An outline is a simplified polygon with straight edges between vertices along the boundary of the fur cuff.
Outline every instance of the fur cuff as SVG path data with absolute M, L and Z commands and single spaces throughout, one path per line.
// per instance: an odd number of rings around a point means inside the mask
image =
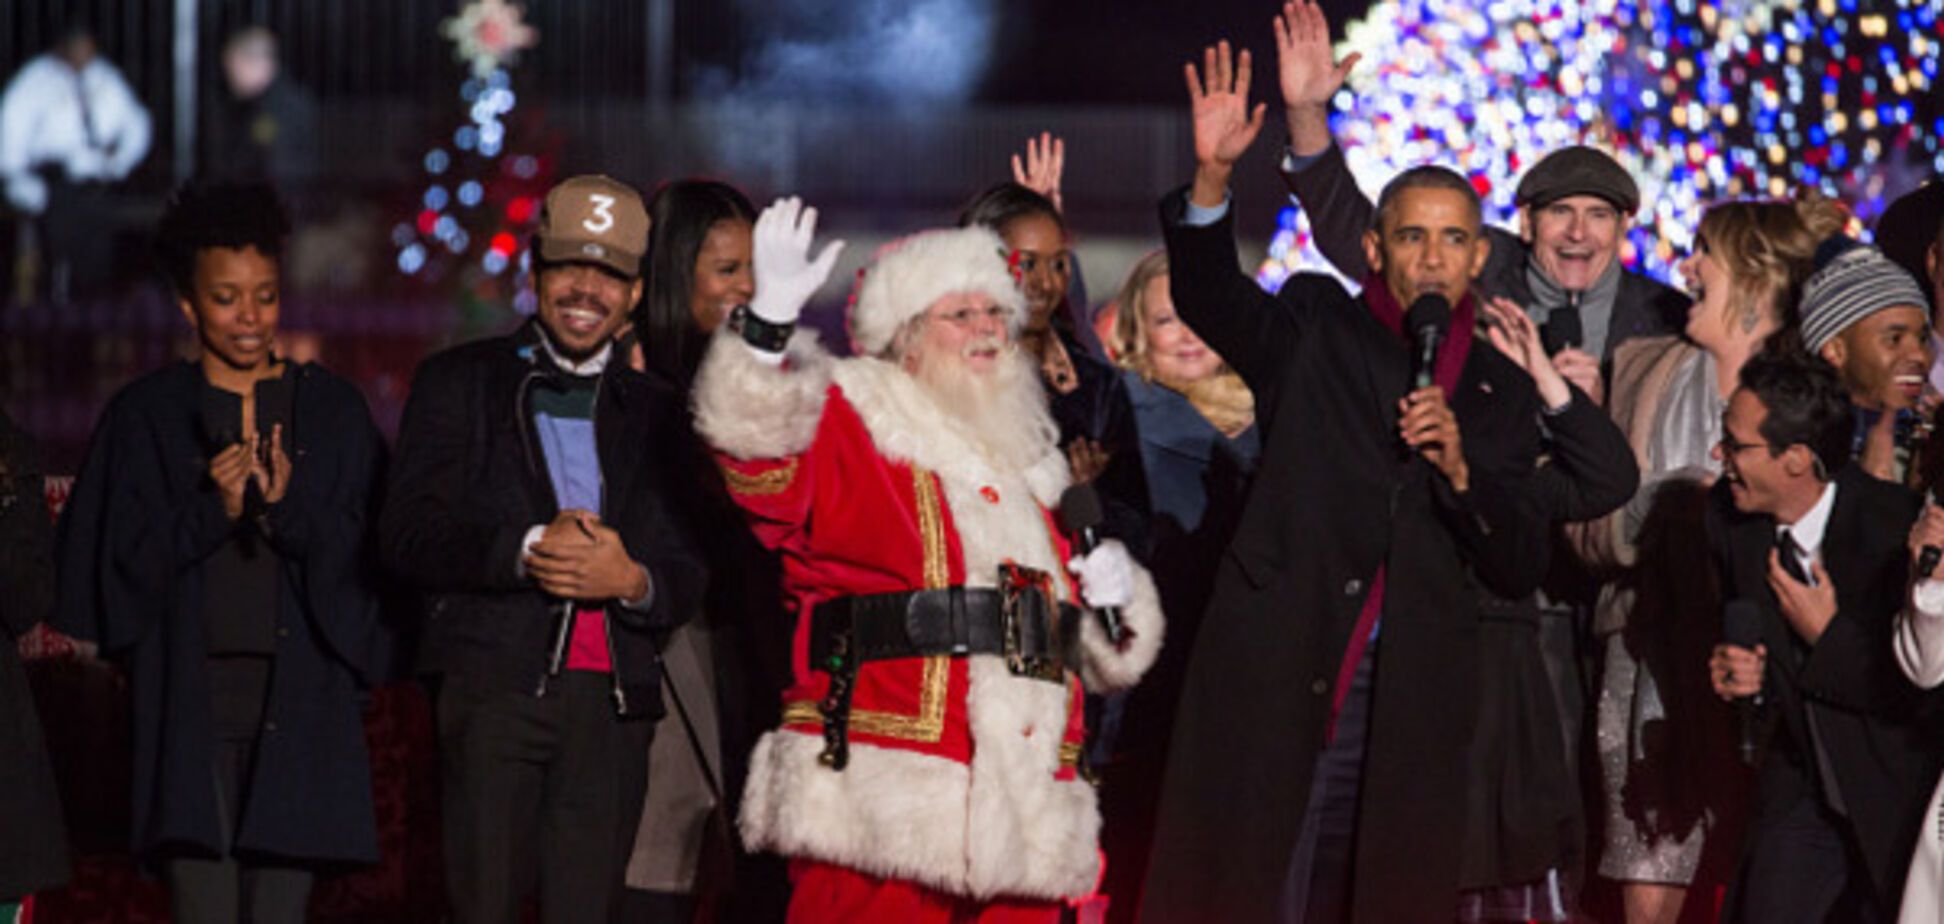
M 725 326 L 719 329 L 696 376 L 693 391 L 693 407 L 696 430 L 716 449 L 741 460 L 784 458 L 807 450 L 816 435 L 831 377 L 833 360 L 821 346 L 814 330 L 802 327 L 793 334 L 781 366 L 764 363 L 742 339 Z
M 1132 688 L 1156 659 L 1163 641 L 1165 622 L 1156 588 L 1149 571 L 1136 565 L 1133 600 L 1122 612 L 1123 626 L 1127 633 L 1124 648 L 1118 648 L 1109 641 L 1097 618 L 1091 612 L 1083 613 L 1079 632 L 1081 653 L 1080 676 L 1087 689 L 1101 694 Z

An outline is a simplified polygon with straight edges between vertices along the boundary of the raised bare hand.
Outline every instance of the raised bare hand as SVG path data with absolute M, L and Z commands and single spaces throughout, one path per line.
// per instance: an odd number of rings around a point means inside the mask
M 1061 185 L 1064 162 L 1064 140 L 1047 132 L 1042 132 L 1038 139 L 1028 138 L 1024 163 L 1018 153 L 1012 156 L 1011 163 L 1015 181 L 1049 199 L 1056 209 L 1063 212 Z
M 1253 142 L 1263 126 L 1267 104 L 1258 103 L 1251 109 L 1248 102 L 1252 68 L 1251 53 L 1245 49 L 1236 60 L 1227 41 L 1223 40 L 1204 50 L 1204 70 L 1199 72 L 1192 62 L 1185 65 L 1184 72 L 1192 105 L 1196 157 L 1199 164 L 1229 170 Z
M 1490 299 L 1485 306 L 1488 338 L 1498 350 L 1532 377 L 1537 391 L 1547 408 L 1560 408 L 1571 401 L 1571 393 L 1561 373 L 1545 354 L 1541 338 L 1535 325 L 1515 302 L 1501 296 Z
M 1325 107 L 1361 59 L 1360 53 L 1352 53 L 1341 61 L 1336 59 L 1330 40 L 1328 20 L 1318 4 L 1307 0 L 1291 0 L 1283 5 L 1282 12 L 1273 21 L 1278 53 L 1279 82 L 1286 108 Z

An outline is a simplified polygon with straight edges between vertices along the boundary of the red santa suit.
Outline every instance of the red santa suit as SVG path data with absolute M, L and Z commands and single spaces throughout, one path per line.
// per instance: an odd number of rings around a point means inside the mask
M 920 381 L 881 355 L 899 326 L 947 293 L 978 290 L 1017 310 L 1021 303 L 993 234 L 981 231 L 934 232 L 905 244 L 867 272 L 850 319 L 860 358 L 833 360 L 808 330 L 796 333 L 781 364 L 766 361 L 733 334 L 719 335 L 695 383 L 696 420 L 759 538 L 782 554 L 785 590 L 795 609 L 794 682 L 785 695 L 782 726 L 764 736 L 754 751 L 739 824 L 746 846 L 788 855 L 798 876 L 791 920 L 904 919 L 928 902 L 963 916 L 974 905 L 992 919 L 1020 920 L 1092 891 L 1100 872 L 1094 787 L 1076 773 L 1083 742 L 1081 687 L 1104 691 L 1130 687 L 1153 660 L 1163 636 L 1158 598 L 1148 574 L 1136 570 L 1132 603 L 1123 614 L 1133 638 L 1116 648 L 1091 616 L 1079 620 L 1077 669 L 1051 680 L 1016 674 L 999 654 L 939 655 L 866 661 L 857 666 L 848 704 L 847 762 L 840 770 L 826 764 L 823 702 L 833 677 L 812 647 L 812 613 L 817 604 L 840 597 L 954 587 L 991 588 L 1005 562 L 1049 573 L 1056 597 L 1077 603 L 1077 591 L 1063 564 L 1071 553 L 1050 512 L 1071 480 L 1066 460 L 1049 436 L 1036 461 L 1018 469 L 994 464 Z

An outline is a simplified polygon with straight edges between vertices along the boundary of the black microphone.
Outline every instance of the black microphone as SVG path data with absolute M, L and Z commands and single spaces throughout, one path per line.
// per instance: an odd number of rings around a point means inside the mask
M 1405 325 L 1416 349 L 1415 388 L 1424 388 L 1433 385 L 1437 351 L 1451 324 L 1451 303 L 1444 295 L 1433 292 L 1420 295 L 1412 304 L 1405 315 Z
M 1727 602 L 1724 614 L 1724 640 L 1727 644 L 1753 651 L 1759 642 L 1761 633 L 1761 614 L 1755 603 L 1744 598 Z M 1750 697 L 1738 697 L 1735 702 L 1739 728 L 1738 752 L 1743 762 L 1751 767 L 1755 761 L 1757 722 L 1756 709 L 1760 702 L 1760 693 Z
M 1059 518 L 1063 527 L 1077 538 L 1077 544 L 1083 554 L 1091 553 L 1101 543 L 1097 531 L 1104 518 L 1100 498 L 1091 484 L 1081 484 L 1068 487 L 1063 493 L 1059 502 Z M 1118 646 L 1124 635 L 1121 614 L 1117 607 L 1101 607 L 1094 610 L 1108 639 Z
M 1548 315 L 1541 332 L 1543 346 L 1548 356 L 1553 356 L 1566 349 L 1576 349 L 1585 341 L 1581 315 L 1573 299 L 1565 306 L 1553 309 Z
M 1920 550 L 1915 578 L 1920 580 L 1929 578 L 1944 556 L 1944 549 L 1932 544 L 1926 544 Z M 1928 499 L 1932 505 L 1944 505 L 1944 496 L 1939 495 L 1939 489 L 1944 487 L 1944 485 L 1937 485 L 1932 488 Z

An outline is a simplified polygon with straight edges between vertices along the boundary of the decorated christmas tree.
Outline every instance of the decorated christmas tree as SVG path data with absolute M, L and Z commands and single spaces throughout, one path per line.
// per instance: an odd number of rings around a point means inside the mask
M 509 298 L 523 314 L 532 311 L 531 294 L 523 279 L 530 268 L 521 245 L 539 210 L 539 197 L 550 180 L 547 157 L 510 152 L 508 118 L 517 104 L 511 69 L 519 53 L 535 44 L 537 32 L 523 22 L 523 8 L 500 0 L 473 0 L 443 24 L 442 32 L 454 42 L 456 58 L 468 69 L 458 91 L 463 117 L 450 135 L 437 140 L 421 158 L 425 181 L 412 217 L 393 226 L 391 239 L 400 273 L 431 283 L 454 282 L 461 306 L 461 329 L 498 326 Z

